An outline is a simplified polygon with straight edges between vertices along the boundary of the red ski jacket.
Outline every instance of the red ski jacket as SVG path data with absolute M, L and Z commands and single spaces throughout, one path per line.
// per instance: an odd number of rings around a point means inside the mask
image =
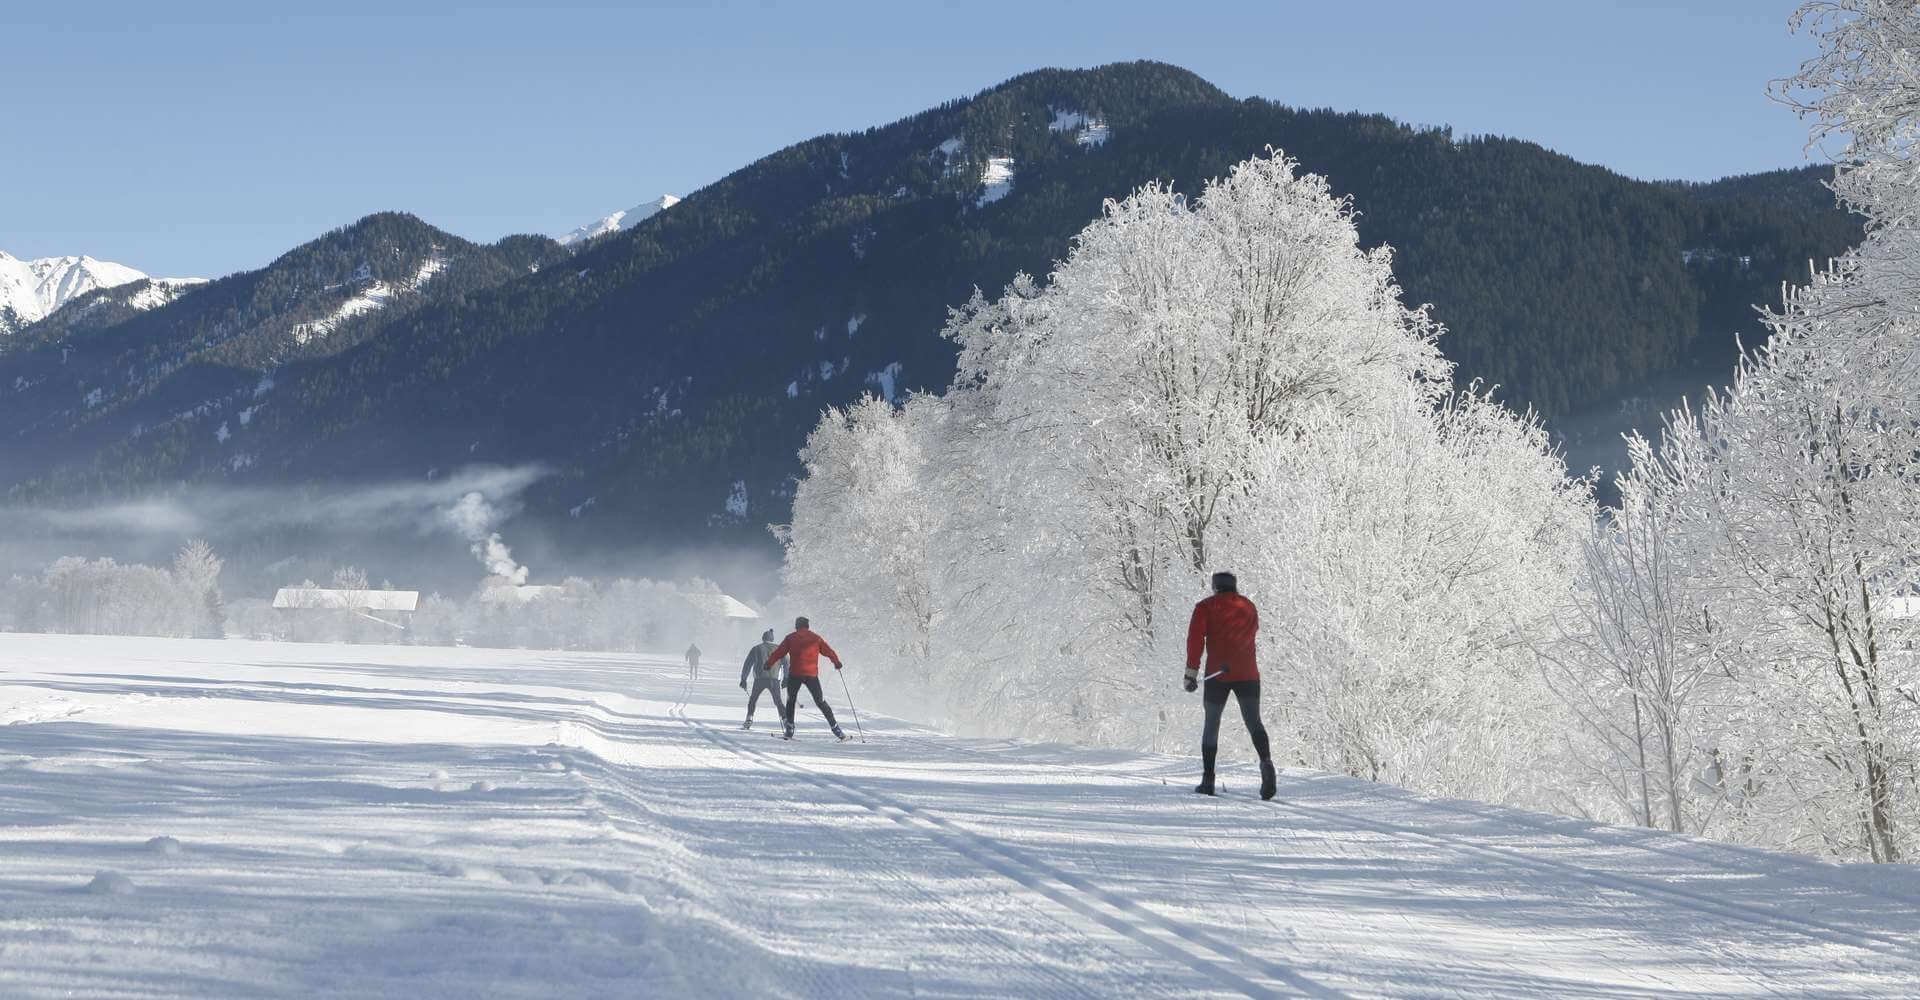
M 1237 593 L 1216 593 L 1195 605 L 1190 623 L 1187 642 L 1187 669 L 1200 668 L 1203 649 L 1206 655 L 1206 668 L 1201 672 L 1202 679 L 1220 672 L 1216 679 L 1229 682 L 1260 679 L 1255 654 L 1255 638 L 1259 625 L 1257 609 L 1251 601 Z
M 818 659 L 823 653 L 839 669 L 842 665 L 839 656 L 821 636 L 809 629 L 800 629 L 791 633 L 768 655 L 766 662 L 770 669 L 784 657 L 790 657 L 788 677 L 817 677 L 819 672 Z

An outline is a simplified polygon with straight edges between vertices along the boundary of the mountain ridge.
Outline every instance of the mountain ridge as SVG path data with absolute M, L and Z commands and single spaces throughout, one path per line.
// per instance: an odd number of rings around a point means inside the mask
M 1023 271 L 1043 275 L 1107 199 L 1157 181 L 1190 193 L 1237 161 L 1278 146 L 1354 200 L 1364 242 L 1393 244 L 1408 303 L 1430 303 L 1450 331 L 1441 344 L 1463 377 L 1499 382 L 1508 400 L 1554 418 L 1627 397 L 1659 378 L 1724 378 L 1736 333 L 1754 340 L 1753 302 L 1767 301 L 1806 258 L 1833 255 L 1858 238 L 1858 223 L 1819 199 L 1818 167 L 1717 187 L 1640 182 L 1519 140 L 1417 128 L 1377 115 L 1296 109 L 1258 98 L 1237 100 L 1181 68 L 1142 61 L 1084 70 L 1039 70 L 882 126 L 803 140 L 746 165 L 637 225 L 565 248 L 543 237 L 513 237 L 527 267 L 408 307 L 351 318 L 366 327 L 315 352 L 203 352 L 231 412 L 263 377 L 274 381 L 272 403 L 220 438 L 214 413 L 130 438 L 126 424 L 85 440 L 65 432 L 0 438 L 0 486 L 20 500 L 118 494 L 185 481 L 303 482 L 418 478 L 468 462 L 539 462 L 555 471 L 526 495 L 524 519 L 541 524 L 558 550 L 583 546 L 606 527 L 661 544 L 730 541 L 766 546 L 764 524 L 783 519 L 795 451 L 821 409 L 873 392 L 942 388 L 952 373 L 952 348 L 938 336 L 948 308 Z M 210 290 L 92 336 L 140 342 Z M 45 348 L 0 359 L 0 418 L 21 365 L 54 363 Z M 1722 244 L 1727 256 L 1689 262 L 1687 249 Z M 149 386 L 145 394 L 183 404 L 202 397 Z M 1101 141 L 1081 141 L 1097 121 Z

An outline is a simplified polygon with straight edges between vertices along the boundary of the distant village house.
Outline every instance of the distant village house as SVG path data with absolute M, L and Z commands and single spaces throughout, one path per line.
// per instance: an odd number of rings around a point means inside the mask
M 307 587 L 287 587 L 278 590 L 272 603 L 284 638 L 298 640 L 309 635 L 318 637 L 338 634 L 338 629 L 331 626 L 347 619 L 389 629 L 397 636 L 409 630 L 421 599 L 418 591 L 379 590 L 348 590 Z

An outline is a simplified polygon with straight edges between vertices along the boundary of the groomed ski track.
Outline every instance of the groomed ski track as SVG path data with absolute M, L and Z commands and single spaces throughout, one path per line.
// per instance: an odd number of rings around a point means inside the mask
M 738 731 L 745 696 L 719 668 L 693 683 L 673 658 L 491 650 L 0 635 L 0 996 L 832 996 L 1755 996 L 1920 996 L 1920 875 L 1913 868 L 1849 866 L 1452 800 L 1303 771 L 1283 772 L 1277 802 L 1259 803 L 1250 770 L 1226 773 L 1220 799 L 1194 797 L 1191 760 L 1009 741 L 963 740 L 864 714 L 868 743 L 835 743 L 816 714 L 802 710 L 798 741 L 769 739 L 778 717 L 763 704 L 756 731 Z

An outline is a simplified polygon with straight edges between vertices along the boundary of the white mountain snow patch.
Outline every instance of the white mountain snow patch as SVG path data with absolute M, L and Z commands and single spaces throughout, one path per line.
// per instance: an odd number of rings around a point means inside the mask
M 835 743 L 806 703 L 793 744 L 767 738 L 772 711 L 741 733 L 745 695 L 725 668 L 690 683 L 678 658 L 511 650 L 0 634 L 0 703 L 9 807 L 0 820 L 0 996 L 709 996 L 1474 996 L 1765 996 L 1910 997 L 1920 976 L 1920 872 L 1905 864 L 1847 867 L 1683 837 L 1413 795 L 1379 784 L 1301 770 L 1284 770 L 1275 802 L 1258 802 L 1247 766 L 1224 768 L 1219 799 L 1193 796 L 1194 758 L 961 738 L 868 712 L 877 696 L 855 660 L 845 672 L 867 742 Z
M 391 287 L 382 282 L 375 282 L 371 286 L 340 304 L 333 313 L 322 319 L 297 325 L 292 329 L 295 343 L 303 345 L 331 334 L 340 325 L 353 317 L 377 310 L 385 305 L 392 294 Z
M 374 281 L 335 308 L 333 312 L 321 319 L 296 325 L 291 332 L 296 344 L 304 345 L 326 337 L 351 318 L 386 307 L 395 294 L 416 291 L 447 266 L 445 259 L 436 254 L 424 260 L 411 278 L 397 286 L 383 281 Z
M 883 398 L 890 403 L 897 401 L 897 384 L 902 371 L 901 362 L 892 362 L 879 371 L 870 373 L 866 377 L 866 383 L 875 386 L 880 392 Z
M 1095 147 L 1105 144 L 1110 134 L 1110 130 L 1104 119 L 1072 110 L 1053 109 L 1053 118 L 1049 124 L 1050 131 L 1074 134 L 1075 141 L 1084 146 Z
M 990 157 L 981 174 L 982 191 L 976 200 L 976 206 L 983 206 L 1000 200 L 1010 194 L 1013 188 L 1016 164 L 1013 157 Z
M 206 279 L 163 279 L 153 279 L 145 286 L 126 298 L 127 306 L 142 311 L 150 310 L 170 303 L 189 290 L 207 283 Z
M 630 229 L 649 218 L 679 203 L 682 199 L 671 194 L 663 194 L 659 198 L 607 216 L 554 238 L 561 244 L 569 246 L 612 232 Z

